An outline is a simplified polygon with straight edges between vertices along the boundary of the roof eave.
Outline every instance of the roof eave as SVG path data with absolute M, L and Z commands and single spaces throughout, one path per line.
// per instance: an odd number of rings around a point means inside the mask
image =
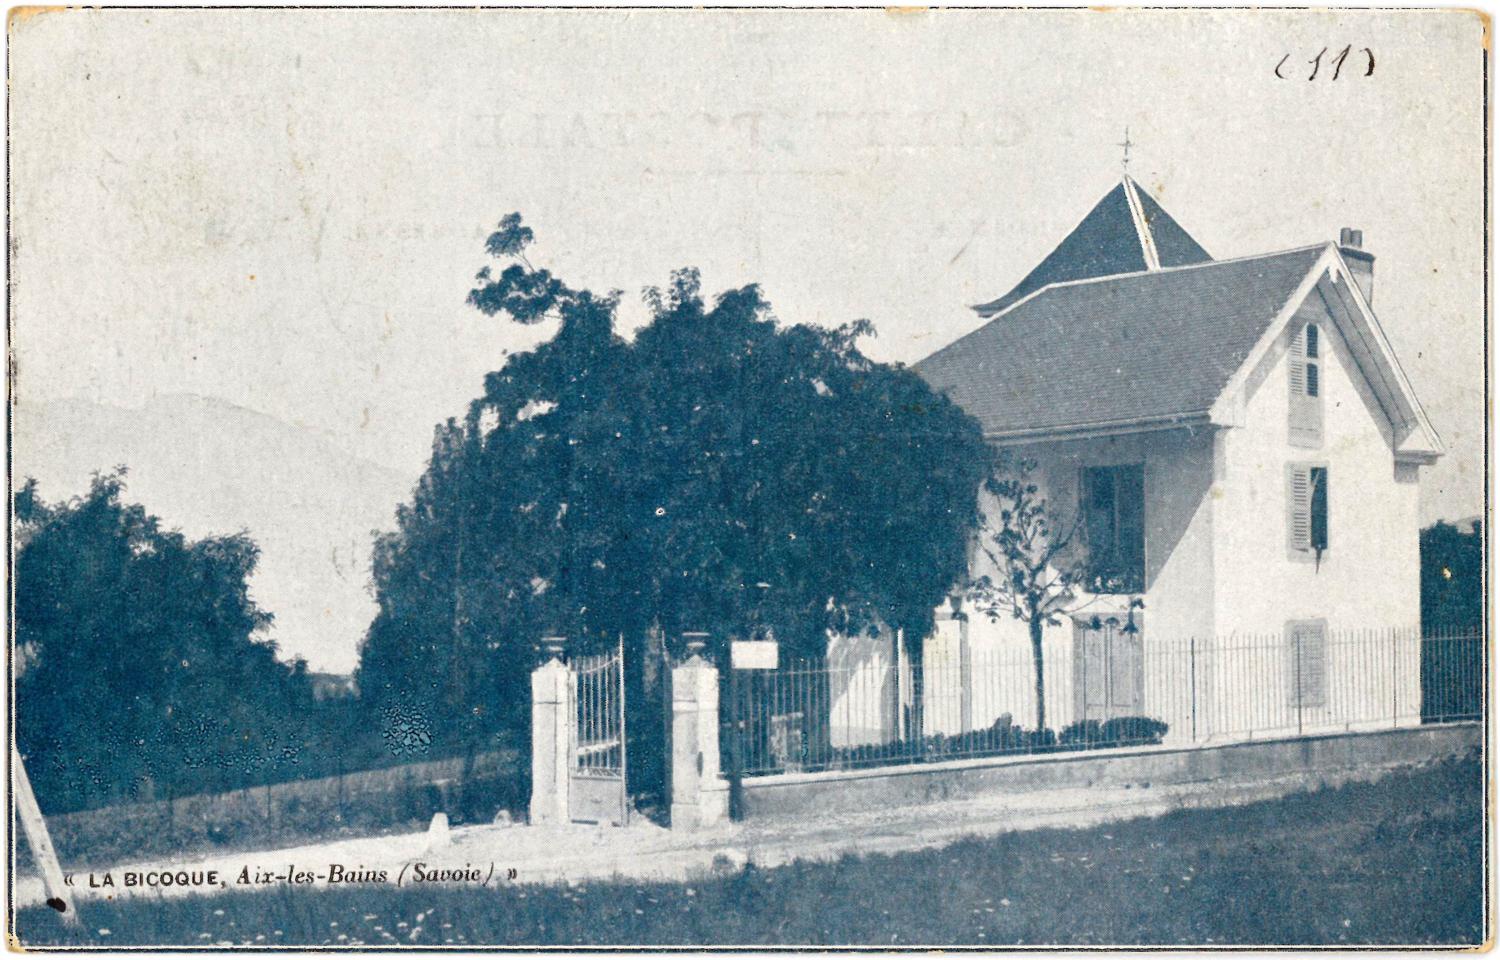
M 1373 336 L 1376 355 L 1390 370 L 1394 378 L 1394 389 L 1410 408 L 1410 426 L 1423 438 L 1423 444 L 1415 444 L 1406 451 L 1397 451 L 1398 457 L 1404 452 L 1416 455 L 1431 455 L 1435 459 L 1446 451 L 1445 443 L 1428 416 L 1394 348 L 1349 267 L 1341 249 L 1331 244 L 1333 264 L 1343 280 L 1339 285 Z
M 1434 465 L 1445 453 L 1441 450 L 1425 450 L 1396 450 L 1395 455 L 1396 463 L 1424 466 Z
M 1111 421 L 1095 421 L 1073 424 L 999 431 L 985 430 L 985 439 L 1000 445 L 1015 445 L 1039 442 L 1070 440 L 1216 425 L 1209 410 L 1133 418 Z

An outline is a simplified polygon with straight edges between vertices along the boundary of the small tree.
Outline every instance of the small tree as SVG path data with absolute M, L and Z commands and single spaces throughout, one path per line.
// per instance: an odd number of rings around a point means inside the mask
M 984 485 L 986 492 L 995 499 L 993 511 L 985 511 L 977 544 L 989 562 L 991 570 L 970 580 L 966 595 L 994 622 L 1007 615 L 1028 624 L 1033 657 L 1037 731 L 1046 729 L 1044 661 L 1042 643 L 1044 625 L 1059 625 L 1062 616 L 1078 602 L 1078 588 L 1085 578 L 1085 568 L 1073 549 L 1081 524 L 1077 517 L 1066 523 L 1059 523 L 1030 476 L 1037 466 L 1034 460 L 1005 455 Z

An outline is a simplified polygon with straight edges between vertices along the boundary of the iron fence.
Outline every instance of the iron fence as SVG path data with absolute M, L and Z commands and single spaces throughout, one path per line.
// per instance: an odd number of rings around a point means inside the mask
M 1312 620 L 1276 634 L 1235 635 L 1210 639 L 1158 640 L 1127 633 L 1049 638 L 1043 651 L 1043 723 L 1037 724 L 1036 676 L 1029 642 L 928 644 L 921 658 L 909 657 L 894 642 L 872 642 L 852 656 L 846 649 L 838 661 L 789 661 L 775 671 L 744 671 L 724 706 L 723 751 L 748 776 L 978 757 L 1171 743 L 1193 744 L 1483 719 L 1486 651 L 1481 631 L 1335 630 Z

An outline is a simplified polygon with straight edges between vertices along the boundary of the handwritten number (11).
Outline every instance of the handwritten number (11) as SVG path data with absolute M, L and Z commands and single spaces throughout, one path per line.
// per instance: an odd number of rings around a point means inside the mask
M 1333 73 L 1329 79 L 1335 81 L 1340 78 L 1343 66 L 1354 49 L 1351 43 L 1339 51 L 1333 60 Z M 1315 57 L 1308 61 L 1312 68 L 1307 80 L 1311 82 L 1317 79 L 1322 66 L 1322 60 L 1329 50 L 1325 46 Z M 1273 70 L 1273 74 L 1279 79 L 1291 79 L 1281 71 L 1292 56 L 1288 53 L 1282 57 Z M 1372 76 L 1375 69 L 1375 57 L 1371 48 L 1360 48 L 1368 57 L 1368 67 L 1363 76 Z

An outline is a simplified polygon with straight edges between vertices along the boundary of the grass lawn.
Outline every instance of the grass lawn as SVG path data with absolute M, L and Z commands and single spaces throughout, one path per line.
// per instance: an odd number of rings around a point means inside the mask
M 1042 830 L 960 842 L 944 849 L 738 872 L 689 884 L 598 883 L 583 885 L 423 890 L 380 888 L 239 893 L 199 899 L 82 904 L 85 932 L 72 938 L 49 907 L 20 910 L 15 928 L 26 947 L 74 943 L 104 946 L 250 944 L 264 945 L 795 944 L 1477 944 L 1484 940 L 1483 782 L 1478 755 L 1412 772 L 1233 809 L 1195 810 L 1081 830 Z

